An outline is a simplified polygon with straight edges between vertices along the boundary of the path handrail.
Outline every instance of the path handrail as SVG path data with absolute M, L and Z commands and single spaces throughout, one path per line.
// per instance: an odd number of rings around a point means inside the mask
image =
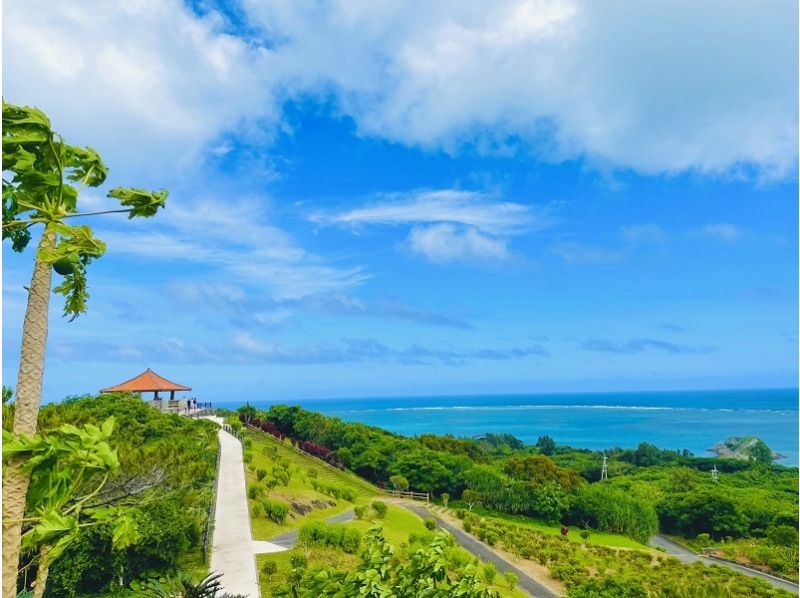
M 208 510 L 206 523 L 204 533 L 204 540 L 202 548 L 203 562 L 205 564 L 207 563 L 208 545 L 215 520 L 215 514 L 216 502 L 219 480 L 219 475 L 221 451 L 221 442 L 218 441 L 216 456 L 214 489 L 211 498 Z

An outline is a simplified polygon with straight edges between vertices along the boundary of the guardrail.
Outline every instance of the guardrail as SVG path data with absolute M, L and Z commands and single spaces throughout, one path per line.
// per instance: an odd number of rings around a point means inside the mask
M 204 539 L 202 548 L 203 564 L 207 563 L 208 548 L 209 540 L 212 534 L 215 521 L 215 511 L 219 480 L 219 476 L 221 449 L 221 444 L 218 442 L 216 458 L 214 490 L 212 494 L 208 510 L 204 533 Z
M 404 491 L 381 489 L 381 491 L 391 496 L 405 498 L 409 498 L 413 500 L 422 500 L 424 499 L 426 503 L 429 503 L 431 498 L 430 493 L 425 493 L 410 491 Z
M 239 440 L 244 448 L 244 436 L 242 432 L 238 432 L 229 425 L 223 423 L 222 428 L 227 432 Z

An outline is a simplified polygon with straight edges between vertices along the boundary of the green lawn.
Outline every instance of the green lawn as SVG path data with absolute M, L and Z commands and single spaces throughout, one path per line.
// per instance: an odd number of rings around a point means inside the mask
M 548 524 L 526 516 L 508 514 L 487 510 L 475 505 L 471 511 L 475 514 L 490 519 L 495 519 L 512 523 L 546 534 L 560 536 L 560 526 Z M 611 547 L 636 549 L 651 552 L 653 549 L 626 536 L 618 534 L 608 533 L 591 530 L 587 543 Z M 580 530 L 576 528 L 570 528 L 569 539 L 583 542 L 584 540 L 579 536 Z M 450 509 L 459 508 L 466 508 L 458 501 L 450 501 Z
M 298 528 L 304 523 L 323 520 L 352 508 L 356 504 L 370 501 L 378 493 L 370 485 L 350 472 L 340 471 L 328 467 L 318 460 L 298 453 L 291 446 L 279 441 L 271 435 L 256 430 L 248 429 L 245 436 L 252 440 L 252 462 L 246 465 L 246 481 L 248 487 L 255 484 L 264 487 L 257 479 L 256 472 L 260 469 L 266 470 L 268 479 L 276 462 L 284 462 L 289 468 L 291 476 L 288 486 L 279 486 L 268 492 L 264 488 L 265 496 L 273 500 L 280 500 L 290 504 L 295 503 L 314 509 L 304 515 L 292 511 L 283 526 L 262 515 L 256 517 L 253 513 L 253 507 L 260 499 L 253 500 L 248 498 L 251 516 L 251 526 L 254 540 L 267 540 L 285 531 Z M 349 488 L 355 495 L 354 502 L 332 498 L 314 489 L 312 483 L 314 479 L 323 484 Z M 314 501 L 336 502 L 335 505 L 323 508 L 311 506 Z M 312 477 L 311 471 L 316 472 L 316 478 Z M 275 450 L 274 456 L 269 452 Z

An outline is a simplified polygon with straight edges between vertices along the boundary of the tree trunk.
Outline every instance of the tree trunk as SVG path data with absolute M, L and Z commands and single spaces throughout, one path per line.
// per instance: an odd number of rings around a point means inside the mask
M 30 436 L 36 433 L 42 385 L 48 326 L 48 312 L 51 289 L 51 266 L 37 259 L 34 266 L 23 327 L 20 363 L 17 383 L 13 431 L 14 437 L 23 434 Z M 19 562 L 21 531 L 22 525 L 19 521 L 24 517 L 26 498 L 31 473 L 22 469 L 24 459 L 10 459 L 7 464 L 2 487 L 2 578 L 3 598 L 14 598 L 16 594 L 17 575 Z M 56 240 L 55 231 L 45 228 L 38 250 L 55 248 Z
M 50 560 L 48 559 L 49 547 L 44 546 L 40 549 L 39 556 L 39 565 L 34 586 L 33 598 L 43 598 L 49 573 Z

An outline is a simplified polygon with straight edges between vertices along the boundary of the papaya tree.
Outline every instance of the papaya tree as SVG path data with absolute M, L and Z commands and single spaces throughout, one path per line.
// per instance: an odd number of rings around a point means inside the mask
M 105 182 L 108 171 L 99 154 L 92 148 L 69 145 L 52 128 L 48 117 L 39 109 L 8 104 L 3 100 L 2 163 L 3 173 L 2 190 L 3 240 L 9 239 L 14 251 L 23 252 L 32 241 L 34 230 L 41 228 L 28 295 L 24 320 L 12 435 L 17 439 L 23 434 L 31 438 L 36 432 L 41 393 L 48 328 L 48 316 L 53 270 L 62 278 L 53 291 L 64 296 L 64 315 L 72 320 L 85 311 L 88 297 L 86 273 L 87 265 L 104 254 L 105 244 L 95 237 L 91 228 L 83 224 L 72 224 L 74 218 L 116 212 L 127 213 L 129 218 L 154 216 L 165 205 L 167 190 L 154 192 L 132 188 L 113 188 L 107 194 L 120 202 L 121 208 L 102 212 L 78 212 L 79 193 L 86 187 L 97 187 Z M 30 477 L 30 469 L 24 467 L 24 455 L 11 455 L 5 463 L 2 492 L 2 576 L 3 598 L 14 598 L 20 551 L 21 527 Z
M 98 506 L 92 502 L 105 486 L 110 477 L 119 471 L 119 459 L 109 443 L 114 427 L 114 418 L 110 417 L 100 426 L 87 424 L 81 428 L 65 423 L 57 429 L 29 437 L 23 434 L 16 437 L 4 431 L 2 452 L 4 460 L 14 457 L 22 457 L 24 469 L 30 472 L 30 485 L 27 498 L 27 511 L 21 521 L 24 532 L 21 537 L 21 545 L 24 552 L 36 555 L 29 563 L 36 563 L 36 576 L 32 598 L 40 598 L 44 595 L 50 566 L 79 535 L 80 529 L 100 525 L 111 525 L 114 549 L 126 548 L 137 539 L 136 526 L 128 508 L 118 505 Z

